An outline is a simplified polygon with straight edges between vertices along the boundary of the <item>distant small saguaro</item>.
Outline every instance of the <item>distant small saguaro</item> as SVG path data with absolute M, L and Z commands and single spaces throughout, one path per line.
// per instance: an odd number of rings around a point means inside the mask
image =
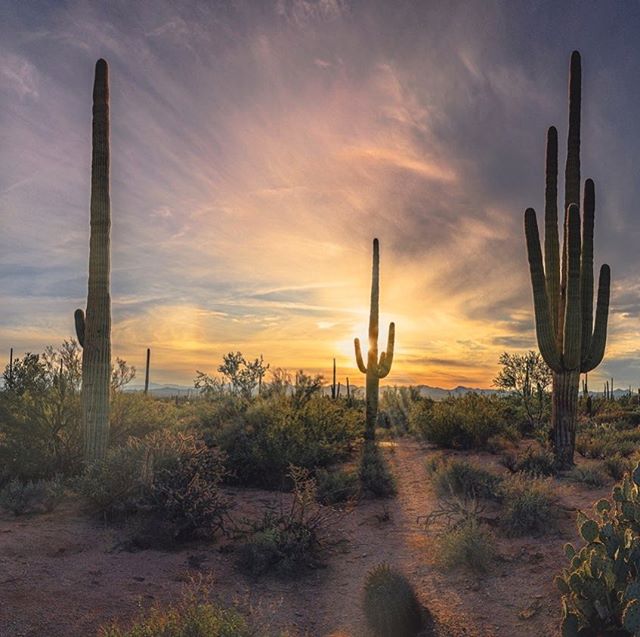
M 356 360 L 359 370 L 366 375 L 366 415 L 365 440 L 374 440 L 378 406 L 379 381 L 388 375 L 391 369 L 394 351 L 395 329 L 395 324 L 390 322 L 388 337 L 387 350 L 382 352 L 378 359 L 379 307 L 379 243 L 377 237 L 373 242 L 373 256 L 371 296 L 369 326 L 369 347 L 366 366 L 363 362 L 359 338 L 354 338 Z
M 150 369 L 150 356 L 151 352 L 150 348 L 147 348 L 146 353 L 146 363 L 145 376 L 144 395 L 148 394 L 149 385 Z

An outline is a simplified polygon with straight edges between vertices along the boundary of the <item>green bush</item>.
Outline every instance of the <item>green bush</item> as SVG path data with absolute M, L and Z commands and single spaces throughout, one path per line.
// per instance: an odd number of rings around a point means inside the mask
M 200 537 L 211 538 L 224 527 L 224 521 L 232 503 L 220 493 L 219 486 L 227 474 L 224 454 L 216 449 L 210 448 L 192 436 L 166 432 L 157 432 L 140 440 L 131 438 L 126 445 L 108 450 L 106 458 L 89 464 L 77 482 L 79 491 L 97 511 L 110 515 L 125 514 L 138 516 L 133 525 L 133 545 L 144 549 L 154 545 L 165 549 L 173 543 Z
M 640 429 L 629 426 L 625 421 L 618 421 L 605 424 L 591 425 L 578 432 L 576 439 L 576 450 L 584 457 L 589 458 L 602 459 L 617 455 L 629 458 L 640 446 Z
M 501 480 L 499 476 L 474 465 L 464 460 L 440 458 L 427 463 L 427 469 L 436 493 L 440 497 L 445 497 L 451 494 L 465 498 L 496 498 Z
M 380 564 L 367 573 L 364 586 L 364 600 L 363 604 L 365 616 L 372 633 L 377 637 L 415 637 L 422 629 L 424 624 L 423 611 L 413 588 L 404 575 L 384 564 Z
M 118 391 L 113 394 L 110 413 L 110 445 L 115 446 L 121 446 L 130 437 L 141 438 L 155 431 L 175 428 L 178 417 L 178 411 L 173 401 L 158 399 L 140 392 L 126 392 Z
M 620 455 L 616 454 L 607 458 L 603 461 L 603 467 L 607 474 L 616 480 L 620 480 L 623 478 L 624 474 L 630 472 L 633 466 L 631 460 Z
M 411 411 L 415 403 L 422 400 L 417 387 L 394 387 L 384 387 L 380 393 L 379 414 L 379 422 L 384 422 L 387 428 L 397 433 L 402 434 L 406 433 L 409 429 L 409 420 Z
M 474 517 L 469 517 L 460 524 L 449 529 L 438 537 L 437 546 L 437 560 L 442 567 L 447 568 L 464 567 L 476 573 L 484 573 L 488 571 L 496 555 L 495 539 L 491 531 L 481 524 Z
M 225 463 L 226 457 L 217 450 L 201 445 L 184 451 L 172 464 L 156 470 L 149 491 L 148 500 L 153 506 L 155 517 L 174 526 L 174 539 L 179 542 L 192 539 L 197 537 L 210 539 L 219 531 L 223 530 L 227 514 L 231 504 L 229 499 L 220 494 L 219 486 L 227 474 Z
M 17 479 L 13 480 L 0 489 L 0 507 L 8 510 L 17 516 L 27 513 L 50 512 L 59 504 L 64 494 L 64 485 L 60 477 L 50 480 L 43 480 L 23 482 Z
M 591 467 L 587 468 L 581 467 L 575 467 L 569 474 L 569 479 L 575 482 L 582 483 L 593 488 L 603 487 L 608 481 L 607 476 L 601 468 L 597 467 Z
M 295 575 L 307 567 L 314 566 L 316 562 L 314 552 L 316 538 L 314 531 L 305 524 L 295 520 L 269 512 L 265 514 L 262 520 L 254 526 L 250 539 L 239 548 L 238 565 L 242 571 L 254 576 L 259 576 L 271 572 L 281 575 Z
M 298 575 L 302 570 L 318 565 L 318 551 L 321 545 L 320 535 L 326 520 L 325 514 L 317 503 L 317 494 L 315 480 L 306 469 L 290 467 L 289 476 L 294 485 L 292 504 L 287 511 L 281 506 L 281 512 L 266 511 L 260 520 L 251 524 L 246 542 L 238 549 L 238 565 L 241 570 L 253 576 L 259 576 L 271 573 L 283 576 Z
M 144 478 L 145 468 L 143 448 L 131 442 L 125 445 L 108 449 L 107 453 L 104 459 L 95 460 L 87 465 L 83 473 L 78 477 L 76 484 L 78 491 L 97 512 L 108 514 L 131 512 L 143 495 L 145 490 L 145 482 Z
M 317 490 L 318 501 L 323 504 L 330 505 L 342 503 L 354 500 L 358 496 L 359 488 L 359 484 L 358 473 L 351 471 L 338 470 L 330 471 L 321 469 L 316 472 Z
M 396 487 L 394 478 L 390 471 L 386 461 L 378 446 L 373 442 L 366 442 L 363 447 L 359 469 L 359 478 L 363 491 L 371 496 L 383 498 L 392 496 L 396 494 Z
M 578 551 L 570 544 L 565 545 L 565 553 L 571 564 L 554 580 L 562 595 L 562 635 L 569 637 L 575 635 L 637 635 L 640 631 L 640 572 L 639 568 L 640 544 L 640 464 L 631 475 L 625 475 L 621 483 L 614 487 L 611 500 L 602 498 L 594 507 L 595 515 L 591 520 L 582 513 L 578 514 L 577 525 L 585 545 Z
M 82 459 L 82 440 L 80 424 L 80 352 L 76 343 L 66 341 L 58 351 L 48 347 L 43 354 L 27 354 L 21 359 L 15 359 L 10 382 L 8 368 L 4 371 L 4 386 L 0 393 L 0 485 L 15 478 L 24 482 L 52 478 L 57 475 L 72 476 L 80 470 Z
M 511 535 L 540 534 L 545 532 L 552 526 L 554 519 L 556 497 L 552 486 L 548 479 L 533 478 L 520 474 L 516 474 L 504 480 L 501 486 L 501 506 L 500 521 L 503 528 Z
M 271 488 L 282 488 L 287 486 L 287 476 L 289 464 L 313 470 L 330 466 L 347 458 L 361 430 L 360 414 L 357 410 L 347 407 L 343 401 L 333 401 L 326 397 L 316 395 L 299 405 L 289 397 L 275 395 L 270 398 L 258 399 L 248 407 L 242 424 L 232 424 L 225 427 L 216 435 L 216 439 L 229 458 L 229 466 L 233 467 L 235 481 L 241 485 Z
M 469 393 L 464 396 L 431 403 L 424 401 L 418 402 L 411 413 L 411 428 L 422 436 L 427 441 L 444 448 L 470 449 L 486 447 L 488 439 L 500 434 L 512 435 L 502 410 L 502 404 L 498 397 Z
M 194 598 L 187 598 L 179 604 L 167 608 L 155 607 L 144 617 L 138 620 L 129 629 L 121 628 L 116 625 L 100 628 L 99 637 L 253 637 L 256 633 L 251 630 L 246 620 L 235 609 L 226 609 L 209 602 L 199 601 Z
M 522 454 L 507 453 L 502 456 L 500 460 L 503 465 L 512 472 L 520 472 L 525 473 L 533 477 L 551 476 L 555 474 L 555 459 L 553 454 L 550 450 L 544 449 L 537 450 L 530 447 Z

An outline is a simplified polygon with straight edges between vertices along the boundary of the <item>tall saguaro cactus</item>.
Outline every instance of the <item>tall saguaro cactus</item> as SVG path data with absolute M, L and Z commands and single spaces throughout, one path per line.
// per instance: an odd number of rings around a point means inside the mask
M 377 238 L 373 240 L 373 260 L 371 298 L 369 324 L 369 347 L 366 367 L 363 360 L 359 338 L 354 339 L 356 359 L 359 370 L 366 375 L 366 417 L 365 440 L 373 440 L 375 436 L 375 429 L 378 407 L 379 380 L 389 374 L 392 365 L 394 350 L 395 324 L 390 322 L 388 337 L 387 350 L 382 352 L 378 359 L 379 305 L 379 243 Z
M 90 238 L 88 293 L 86 314 L 79 308 L 75 313 L 76 333 L 83 349 L 82 366 L 82 411 L 85 441 L 85 457 L 87 461 L 104 457 L 107 448 L 109 429 L 111 357 L 110 247 L 110 211 L 109 176 L 110 158 L 109 135 L 109 95 L 108 66 L 105 60 L 101 59 L 96 64 L 93 94 L 92 163 L 90 218 L 91 233 Z
M 565 174 L 565 215 L 562 253 L 561 257 L 558 233 L 557 195 L 557 130 L 553 127 L 549 128 L 547 137 L 545 211 L 544 266 L 535 211 L 530 208 L 525 211 L 525 232 L 533 292 L 537 338 L 541 354 L 553 373 L 552 406 L 552 440 L 557 464 L 561 469 L 573 464 L 576 419 L 580 373 L 588 373 L 600 364 L 605 350 L 610 289 L 610 269 L 606 264 L 601 267 L 594 327 L 593 310 L 593 244 L 595 201 L 594 182 L 589 179 L 585 181 L 582 223 L 580 216 L 580 119 L 581 97 L 581 58 L 575 50 L 571 57 L 569 91 L 569 122 L 568 145 Z

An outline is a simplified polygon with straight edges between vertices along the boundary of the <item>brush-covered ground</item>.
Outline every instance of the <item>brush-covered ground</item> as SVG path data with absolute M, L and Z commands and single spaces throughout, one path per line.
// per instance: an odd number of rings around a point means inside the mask
M 637 465 L 640 413 L 637 399 L 581 401 L 575 469 L 557 472 L 546 444 L 549 400 L 542 390 L 530 404 L 522 402 L 531 395 L 467 395 L 435 402 L 408 388 L 382 390 L 376 447 L 363 442 L 364 401 L 357 393 L 332 399 L 322 388 L 322 379 L 298 373 L 294 381 L 279 369 L 256 397 L 255 384 L 222 383 L 201 374 L 196 380 L 198 400 L 162 400 L 120 390 L 133 375 L 122 362 L 114 372 L 110 446 L 105 460 L 83 465 L 79 407 L 79 360 L 73 343 L 16 362 L 0 393 L 0 637 L 265 637 L 398 635 L 374 632 L 381 615 L 394 607 L 422 615 L 426 635 L 519 637 L 560 634 L 561 595 L 553 578 L 570 566 L 564 545 L 584 546 L 575 524 L 580 511 L 591 516 L 595 501 L 611 497 L 612 488 Z M 381 572 L 388 586 L 379 603 L 375 586 L 384 563 L 409 581 Z M 619 629 L 623 611 L 613 605 L 605 621 Z M 640 498 L 637 487 L 628 486 L 628 498 Z M 249 367 L 236 355 L 236 372 Z
M 252 576 L 238 572 L 233 540 L 198 542 L 171 551 L 143 550 L 132 552 L 120 546 L 119 530 L 87 515 L 78 497 L 70 497 L 51 513 L 16 518 L 6 513 L 0 520 L 0 634 L 4 637 L 84 637 L 95 634 L 98 627 L 115 620 L 126 625 L 138 616 L 141 608 L 174 602 L 194 580 L 206 585 L 212 598 L 226 605 L 237 605 L 251 621 L 276 635 L 366 635 L 361 593 L 367 572 L 382 561 L 401 569 L 415 586 L 420 599 L 435 617 L 440 635 L 497 636 L 533 636 L 557 634 L 560 615 L 558 596 L 551 579 L 566 561 L 562 548 L 565 541 L 579 542 L 575 526 L 575 509 L 589 510 L 593 501 L 610 493 L 611 484 L 596 489 L 564 479 L 552 479 L 559 503 L 556 527 L 536 536 L 508 537 L 496 534 L 497 554 L 487 573 L 477 575 L 462 566 L 443 570 L 438 564 L 438 542 L 433 531 L 425 531 L 417 519 L 439 507 L 425 468 L 425 460 L 437 452 L 409 439 L 401 439 L 385 444 L 384 450 L 397 483 L 397 497 L 383 500 L 364 500 L 337 518 L 327 531 L 329 537 L 319 564 L 293 577 Z M 279 508 L 282 495 L 267 491 L 235 488 L 228 491 L 234 501 L 233 516 L 252 516 L 268 505 Z M 455 452 L 479 466 L 500 473 L 507 472 L 490 453 Z M 589 466 L 593 461 L 579 459 L 578 467 Z

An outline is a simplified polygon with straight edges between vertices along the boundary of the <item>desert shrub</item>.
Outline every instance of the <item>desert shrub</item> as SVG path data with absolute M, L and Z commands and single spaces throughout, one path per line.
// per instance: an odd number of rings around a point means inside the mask
M 17 516 L 27 513 L 50 512 L 58 505 L 64 494 L 64 485 L 60 477 L 50 480 L 43 480 L 23 482 L 17 479 L 12 480 L 0 489 L 0 507 L 7 509 Z
M 383 423 L 394 431 L 401 434 L 406 433 L 409 429 L 409 420 L 411 411 L 415 403 L 421 399 L 417 387 L 386 387 L 381 391 L 379 407 L 379 424 Z
M 424 624 L 423 611 L 413 588 L 405 576 L 385 564 L 380 564 L 367 573 L 364 586 L 364 599 L 363 604 L 365 616 L 372 633 L 377 637 L 415 637 L 422 629 Z
M 183 541 L 198 537 L 211 538 L 219 531 L 223 530 L 226 517 L 231 504 L 229 499 L 222 495 L 219 489 L 220 484 L 227 474 L 225 466 L 226 456 L 217 450 L 201 445 L 187 449 L 171 464 L 167 464 L 155 472 L 149 491 L 148 498 L 154 509 L 155 517 L 161 518 L 163 522 L 173 524 L 175 541 Z
M 630 472 L 633 466 L 631 460 L 620 455 L 616 454 L 607 458 L 605 458 L 602 464 L 604 469 L 607 474 L 616 480 L 620 480 L 623 478 L 624 474 Z
M 606 424 L 602 424 L 589 427 L 579 432 L 576 437 L 576 449 L 583 457 L 601 459 L 616 455 L 627 457 L 631 456 L 640 446 L 640 429 L 633 427 L 629 427 L 627 423 L 619 421 Z
M 122 514 L 136 514 L 138 518 L 132 526 L 134 530 L 132 541 L 138 547 L 147 548 L 156 542 L 163 548 L 172 542 L 178 542 L 200 537 L 210 538 L 223 528 L 223 522 L 232 503 L 220 493 L 219 486 L 228 473 L 225 467 L 226 456 L 218 450 L 207 446 L 190 435 L 165 432 L 154 433 L 142 439 L 129 439 L 126 445 L 110 449 L 104 459 L 91 462 L 77 481 L 78 489 L 96 511 L 112 516 Z
M 575 467 L 568 475 L 569 479 L 575 482 L 582 483 L 590 487 L 594 487 L 595 488 L 604 486 L 607 482 L 607 476 L 601 468 L 597 467 Z
M 144 455 L 141 447 L 130 442 L 125 445 L 108 449 L 105 457 L 88 463 L 84 471 L 77 479 L 76 486 L 79 492 L 96 511 L 107 514 L 121 513 L 134 510 L 136 503 L 143 495 L 145 486 L 144 479 Z
M 502 456 L 500 460 L 501 464 L 512 472 L 522 472 L 534 477 L 550 476 L 555 474 L 555 459 L 553 453 L 546 449 L 534 449 L 530 447 L 522 454 L 507 453 Z
M 59 348 L 47 347 L 42 354 L 27 354 L 21 359 L 15 360 L 10 374 L 8 368 L 4 372 L 4 386 L 0 394 L 0 484 L 14 477 L 24 481 L 53 478 L 56 474 L 68 477 L 79 475 L 83 468 L 83 447 L 81 425 L 80 389 L 81 383 L 81 349 L 75 341 L 65 341 Z M 118 447 L 130 434 L 141 436 L 153 429 L 173 424 L 175 417 L 172 405 L 158 401 L 139 393 L 124 393 L 120 391 L 136 371 L 118 358 L 112 377 L 111 442 Z
M 412 430 L 416 431 L 429 442 L 441 447 L 465 449 L 474 448 L 484 448 L 488 440 L 493 436 L 509 432 L 509 428 L 502 412 L 500 398 L 470 393 L 461 397 L 448 399 L 431 404 L 421 400 L 411 412 Z
M 570 563 L 554 581 L 562 596 L 562 635 L 627 635 L 636 635 L 640 630 L 640 594 L 638 556 L 640 549 L 640 465 L 629 475 L 625 475 L 621 483 L 614 487 L 611 499 L 603 499 L 597 502 L 594 508 L 594 518 L 590 519 L 582 513 L 578 513 L 577 526 L 585 545 L 578 551 L 570 544 L 565 545 L 565 553 Z
M 423 430 L 426 424 L 430 419 L 433 408 L 436 403 L 433 399 L 424 397 L 419 400 L 414 401 L 409 410 L 408 417 L 408 430 L 410 433 L 419 437 L 425 437 Z
M 110 445 L 115 446 L 123 445 L 129 437 L 142 438 L 151 432 L 163 429 L 175 428 L 177 420 L 177 410 L 175 404 L 171 401 L 158 399 L 140 392 L 126 392 L 118 391 L 113 394 L 110 413 Z
M 176 605 L 172 605 L 167 608 L 156 606 L 144 617 L 138 620 L 130 628 L 122 628 L 115 625 L 100 628 L 99 637 L 251 637 L 256 634 L 250 628 L 246 620 L 234 609 L 227 609 L 212 603 L 189 596 Z
M 484 449 L 493 454 L 497 454 L 506 451 L 514 445 L 513 435 L 497 434 L 488 438 Z
M 70 476 L 80 471 L 82 457 L 82 441 L 80 425 L 80 350 L 75 342 L 65 342 L 58 350 L 48 347 L 43 354 L 27 354 L 21 359 L 14 360 L 11 376 L 8 367 L 4 372 L 4 385 L 0 395 L 0 485 L 16 477 L 24 482 L 51 478 L 57 475 Z
M 395 495 L 396 491 L 395 481 L 386 461 L 378 446 L 373 442 L 367 441 L 363 447 L 359 467 L 359 478 L 363 491 L 371 496 L 384 498 Z
M 253 576 L 259 576 L 269 573 L 284 576 L 298 575 L 305 568 L 318 565 L 318 552 L 321 545 L 321 533 L 327 521 L 327 515 L 317 503 L 316 484 L 310 473 L 305 469 L 290 467 L 290 476 L 294 486 L 291 504 L 287 510 L 282 505 L 280 512 L 266 511 L 260 520 L 252 523 L 248 531 L 248 539 L 238 550 L 238 565 L 241 570 Z
M 290 464 L 313 470 L 326 467 L 346 459 L 361 430 L 359 412 L 346 406 L 343 401 L 334 401 L 315 394 L 298 406 L 288 397 L 276 396 L 256 400 L 247 410 L 242 424 L 232 424 L 222 429 L 217 438 L 221 448 L 228 454 L 230 466 L 234 469 L 235 482 L 245 485 L 273 488 L 288 486 L 286 478 Z
M 321 469 L 316 472 L 317 490 L 318 501 L 324 504 L 329 505 L 341 503 L 353 500 L 358 496 L 359 488 L 359 482 L 357 473 L 352 471 L 339 470 L 329 471 Z
M 441 567 L 447 568 L 464 567 L 476 573 L 484 573 L 488 571 L 496 555 L 496 549 L 495 538 L 489 529 L 472 516 L 439 535 L 437 542 L 437 560 Z
M 223 427 L 235 424 L 240 426 L 243 422 L 245 413 L 250 403 L 240 396 L 236 394 L 221 391 L 200 400 L 195 400 L 186 407 L 180 410 L 179 420 L 185 428 L 198 430 L 202 434 L 210 435 L 220 431 Z
M 519 535 L 543 533 L 548 530 L 554 520 L 555 504 L 556 500 L 552 486 L 548 479 L 534 478 L 519 474 L 506 478 L 501 484 L 501 506 L 500 521 L 503 528 L 511 535 Z
M 598 438 L 593 437 L 590 433 L 584 432 L 579 432 L 576 436 L 576 442 L 575 447 L 577 452 L 582 456 L 586 458 L 594 458 L 598 459 L 604 457 L 605 442 Z
M 242 571 L 254 576 L 258 576 L 273 572 L 280 575 L 294 575 L 302 569 L 315 564 L 314 551 L 314 544 L 315 540 L 313 531 L 307 526 L 286 516 L 280 516 L 270 512 L 265 514 L 262 520 L 253 526 L 251 538 L 239 548 L 238 565 Z
M 436 493 L 440 497 L 445 497 L 451 494 L 465 498 L 496 498 L 501 478 L 492 473 L 464 460 L 442 458 L 427 464 L 427 469 Z

